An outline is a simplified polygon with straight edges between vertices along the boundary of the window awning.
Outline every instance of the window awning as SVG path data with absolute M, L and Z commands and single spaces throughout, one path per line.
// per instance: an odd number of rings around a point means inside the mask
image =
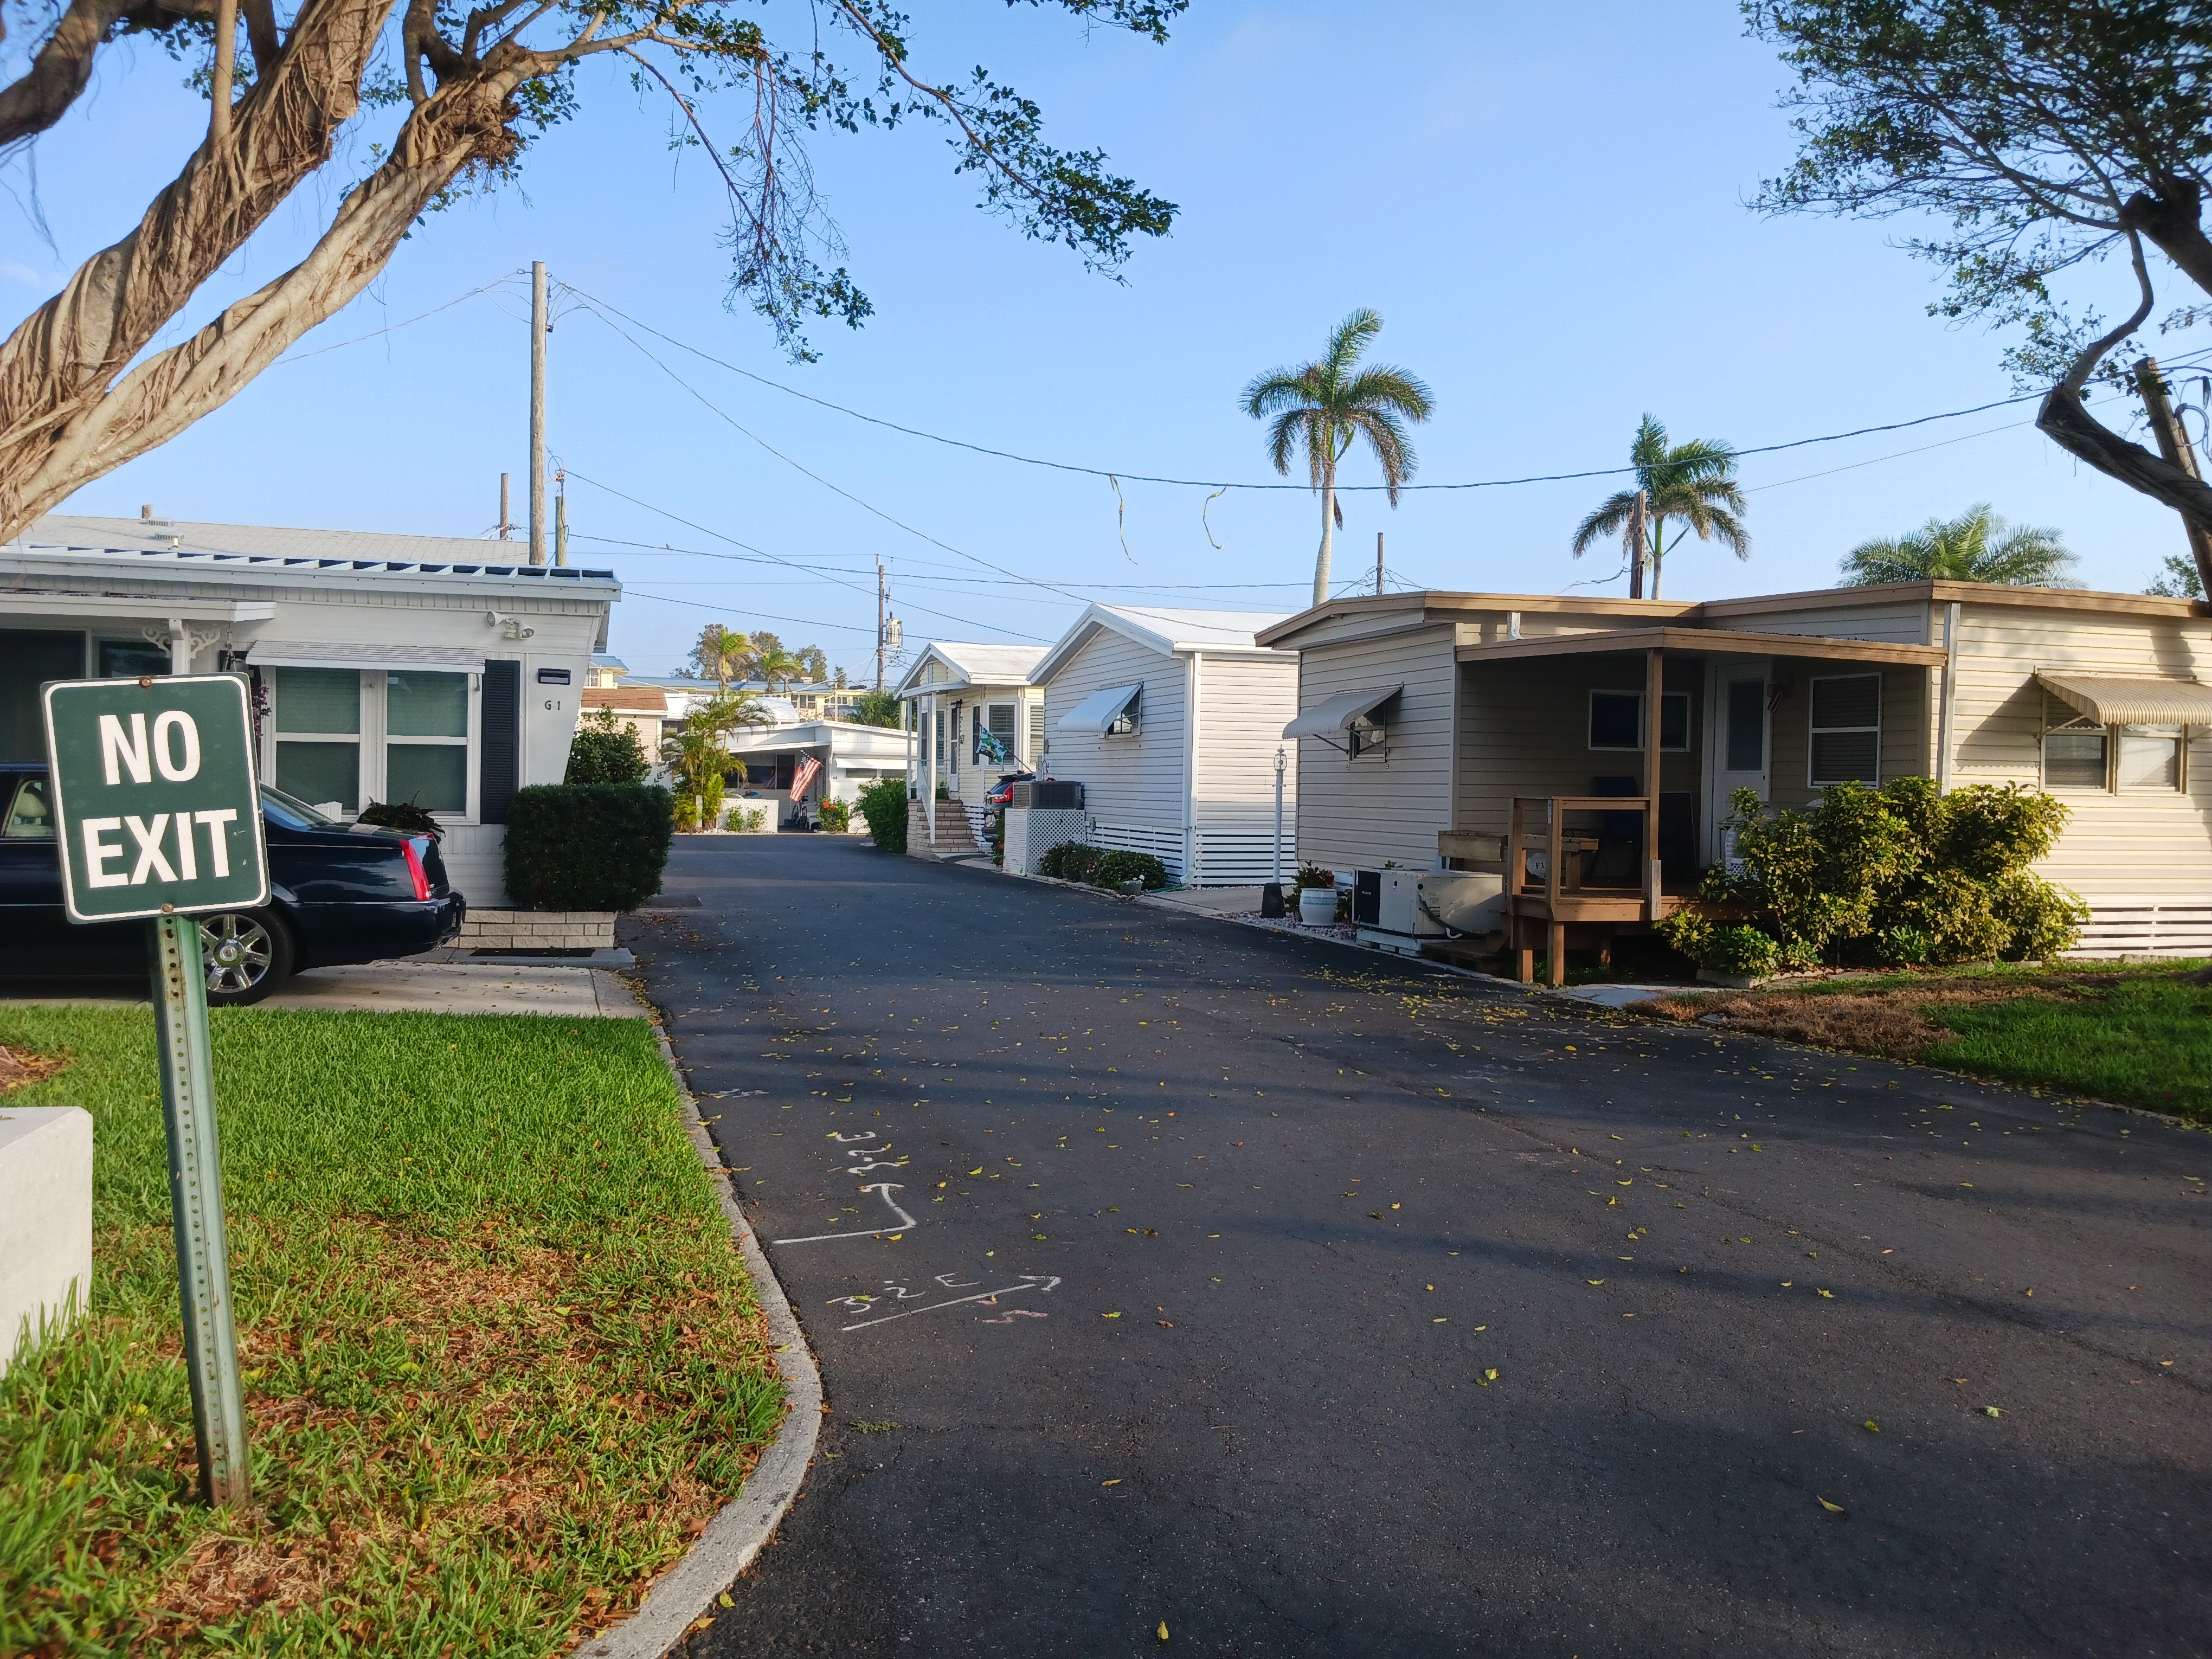
M 1404 687 L 1401 685 L 1347 691 L 1328 698 L 1287 724 L 1282 734 L 1285 738 L 1333 736 L 1346 731 L 1401 694 Z
M 486 660 L 483 652 L 464 647 L 268 640 L 258 640 L 250 646 L 246 657 L 250 665 L 482 672 Z
M 1060 729 L 1103 734 L 1113 725 L 1142 690 L 1141 683 L 1096 691 L 1079 702 L 1056 722 Z
M 2212 726 L 2212 686 L 2193 680 L 2104 677 L 2038 672 L 2037 680 L 2061 700 L 2100 725 L 2175 725 Z

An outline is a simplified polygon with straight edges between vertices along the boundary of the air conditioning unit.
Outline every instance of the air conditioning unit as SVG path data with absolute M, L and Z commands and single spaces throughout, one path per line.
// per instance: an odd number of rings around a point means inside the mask
M 1081 782 L 1042 780 L 1012 785 L 1011 804 L 1013 807 L 1036 810 L 1082 810 L 1084 806 L 1084 787 Z
M 1505 908 L 1503 876 L 1495 872 L 1387 869 L 1359 872 L 1355 887 L 1355 921 L 1360 923 L 1359 941 L 1416 955 L 1423 940 L 1458 937 L 1480 938 L 1504 928 Z M 1361 917 L 1358 896 L 1367 890 L 1371 878 L 1371 920 Z

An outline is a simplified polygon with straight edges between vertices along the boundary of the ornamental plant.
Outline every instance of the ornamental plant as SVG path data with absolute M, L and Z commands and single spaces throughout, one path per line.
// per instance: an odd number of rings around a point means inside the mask
M 901 854 L 907 851 L 909 800 L 907 784 L 902 777 L 883 778 L 862 787 L 858 794 L 857 804 L 874 845 L 880 850 Z
M 1708 870 L 1702 896 L 1711 912 L 1740 918 L 1773 943 L 1777 966 L 1809 966 L 1825 961 L 1947 963 L 1995 958 L 2049 960 L 2073 945 L 2088 911 L 2078 896 L 2033 873 L 2027 866 L 2051 853 L 2069 814 L 2065 805 L 2045 793 L 2020 786 L 1972 785 L 1942 793 L 1931 779 L 1911 775 L 1874 789 L 1856 783 L 1831 787 L 1814 807 L 1767 812 L 1753 791 L 1735 792 L 1729 823 L 1742 872 L 1731 876 L 1723 865 Z M 1707 915 L 1687 909 L 1662 922 L 1659 931 L 1676 950 L 1716 969 L 1753 947 Z

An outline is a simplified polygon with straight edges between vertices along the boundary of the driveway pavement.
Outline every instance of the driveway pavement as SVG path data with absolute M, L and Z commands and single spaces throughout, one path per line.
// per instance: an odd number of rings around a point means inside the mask
M 1233 1655 L 2179 1655 L 2212 1652 L 2210 1139 L 2151 1119 L 1693 1028 L 1661 1027 L 1378 957 L 812 836 L 678 845 L 665 886 L 702 902 L 631 923 L 626 934 L 823 1366 L 832 1410 L 810 1486 L 694 1655 L 1133 1655 L 1168 1650 Z

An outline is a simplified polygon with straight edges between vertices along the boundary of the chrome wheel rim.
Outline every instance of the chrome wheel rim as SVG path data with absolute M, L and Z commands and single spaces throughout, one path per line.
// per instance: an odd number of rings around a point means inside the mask
M 267 978 L 273 959 L 273 941 L 266 927 L 252 916 L 227 912 L 201 919 L 200 940 L 209 993 L 234 994 L 252 989 Z

